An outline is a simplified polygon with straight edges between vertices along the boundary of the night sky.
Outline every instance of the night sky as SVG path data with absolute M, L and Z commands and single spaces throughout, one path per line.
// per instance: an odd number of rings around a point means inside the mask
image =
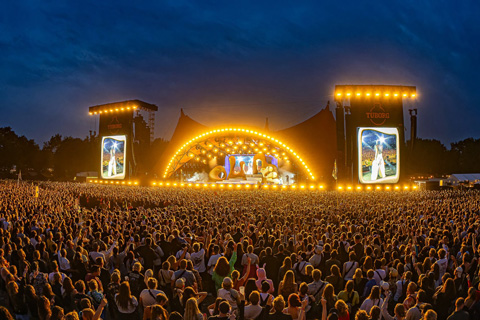
M 478 1 L 265 1 L 33 1 L 3 1 L 0 13 L 0 127 L 10 126 L 18 133 L 41 143 L 57 132 L 65 136 L 85 137 L 90 129 L 95 130 L 95 117 L 88 115 L 88 106 L 131 99 L 138 99 L 158 105 L 156 137 L 170 138 L 182 107 L 193 119 L 210 126 L 226 123 L 234 123 L 263 126 L 268 115 L 271 129 L 278 130 L 302 121 L 313 115 L 326 105 L 327 100 L 333 100 L 334 84 L 392 84 L 417 86 L 418 100 L 405 106 L 419 108 L 418 137 L 440 139 L 444 144 L 470 137 L 480 138 L 480 88 L 480 5 Z

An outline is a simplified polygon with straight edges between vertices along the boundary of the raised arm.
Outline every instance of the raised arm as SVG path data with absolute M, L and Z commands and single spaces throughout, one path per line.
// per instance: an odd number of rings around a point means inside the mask
M 381 307 L 381 313 L 384 319 L 387 320 L 394 320 L 394 316 L 393 318 L 389 313 L 387 309 L 388 307 L 388 302 L 391 295 L 391 291 L 390 293 L 389 291 Z
M 100 317 L 102 313 L 104 308 L 107 304 L 107 300 L 104 298 L 103 298 L 94 315 L 92 319 L 92 320 L 96 320 L 100 319 Z

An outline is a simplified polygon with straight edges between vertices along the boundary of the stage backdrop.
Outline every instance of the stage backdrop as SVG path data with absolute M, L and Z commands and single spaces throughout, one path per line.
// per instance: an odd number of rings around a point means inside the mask
M 351 153 L 353 162 L 352 168 L 353 172 L 353 177 L 360 183 L 370 184 L 383 183 L 396 183 L 400 180 L 401 157 L 404 141 L 404 130 L 403 107 L 402 98 L 394 98 L 374 97 L 370 98 L 363 97 L 350 99 L 350 110 L 351 114 L 348 122 L 349 129 L 349 136 L 347 136 L 352 147 Z M 378 155 L 375 162 L 372 160 Z
M 124 112 L 106 113 L 100 115 L 99 128 L 99 134 L 102 139 L 100 171 L 102 179 L 128 179 L 131 175 L 134 168 L 133 147 L 132 139 L 133 137 L 133 111 L 128 111 Z

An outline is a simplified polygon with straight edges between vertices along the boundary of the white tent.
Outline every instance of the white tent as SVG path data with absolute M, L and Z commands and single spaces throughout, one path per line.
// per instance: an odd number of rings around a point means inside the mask
M 448 177 L 445 181 L 450 184 L 457 184 L 461 182 L 466 182 L 475 183 L 480 182 L 480 173 L 467 173 L 465 174 L 453 174 Z

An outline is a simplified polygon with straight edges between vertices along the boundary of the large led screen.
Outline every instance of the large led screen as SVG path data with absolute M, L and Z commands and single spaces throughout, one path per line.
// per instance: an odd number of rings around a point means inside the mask
M 399 179 L 400 165 L 399 156 L 399 133 L 397 128 L 358 128 L 357 136 L 358 138 L 358 165 L 359 179 L 360 183 L 368 184 L 379 183 L 397 183 Z
M 104 136 L 102 139 L 101 169 L 101 175 L 103 179 L 125 179 L 126 163 L 126 135 L 118 135 L 116 136 Z

